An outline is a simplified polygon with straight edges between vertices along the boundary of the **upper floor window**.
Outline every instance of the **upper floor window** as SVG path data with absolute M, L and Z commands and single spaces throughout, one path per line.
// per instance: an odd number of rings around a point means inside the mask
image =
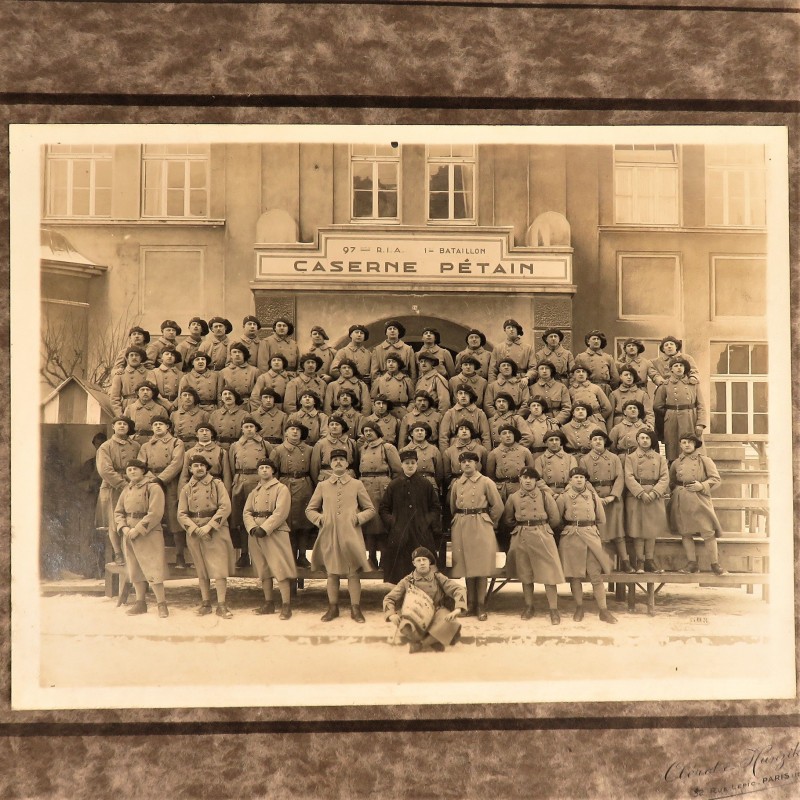
M 767 434 L 768 428 L 768 345 L 761 342 L 710 342 L 711 373 L 710 432 L 726 434 Z
M 112 153 L 114 148 L 110 145 L 50 145 L 47 151 L 47 216 L 111 217 Z
M 706 225 L 751 227 L 766 226 L 765 160 L 764 147 L 760 145 L 711 145 L 705 148 L 706 164 Z
M 476 154 L 474 145 L 432 145 L 427 148 L 428 193 L 428 222 L 475 222 L 475 201 Z
M 145 145 L 143 149 L 143 206 L 142 213 L 144 217 L 207 217 L 209 212 L 209 146 L 200 144 L 170 144 L 166 145 Z
M 614 145 L 615 222 L 624 224 L 679 225 L 679 174 L 677 145 L 653 144 L 649 145 Z
M 399 178 L 400 156 L 399 149 L 388 145 L 351 145 L 352 220 L 377 220 L 390 221 L 399 219 Z

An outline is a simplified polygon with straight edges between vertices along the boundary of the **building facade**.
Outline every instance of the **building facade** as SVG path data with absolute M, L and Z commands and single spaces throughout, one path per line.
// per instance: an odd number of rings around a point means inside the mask
M 525 327 L 524 341 L 540 348 L 542 331 L 554 325 L 567 332 L 567 346 L 579 353 L 588 330 L 603 329 L 615 354 L 626 337 L 642 338 L 652 359 L 662 336 L 676 335 L 697 362 L 711 409 L 711 433 L 762 434 L 767 432 L 766 198 L 764 148 L 756 145 L 386 145 L 285 143 L 52 146 L 42 154 L 42 240 L 66 242 L 71 259 L 42 254 L 42 295 L 44 324 L 75 313 L 86 325 L 85 371 L 99 340 L 111 330 L 139 323 L 154 332 L 166 317 L 185 325 L 191 316 L 227 316 L 237 330 L 243 316 L 254 312 L 267 327 L 279 315 L 293 319 L 301 349 L 309 345 L 311 325 L 323 325 L 333 346 L 343 345 L 352 322 L 368 325 L 371 346 L 382 340 L 385 320 L 398 319 L 406 326 L 408 343 L 418 344 L 423 325 L 435 325 L 446 348 L 461 351 L 469 328 L 484 330 L 490 346 L 502 340 L 502 321 L 512 316 Z

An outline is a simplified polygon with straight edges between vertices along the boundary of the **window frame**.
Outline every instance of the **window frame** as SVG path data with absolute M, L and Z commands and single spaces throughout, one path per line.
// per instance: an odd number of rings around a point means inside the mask
M 716 306 L 717 262 L 719 260 L 762 261 L 765 267 L 765 276 L 768 266 L 766 254 L 718 253 L 710 253 L 710 278 L 709 310 L 711 321 L 720 321 L 733 322 L 751 320 L 763 320 L 765 315 L 727 315 L 717 314 Z
M 359 146 L 364 147 L 369 146 L 376 147 L 379 145 L 357 145 L 349 144 L 349 210 L 351 223 L 358 224 L 400 224 L 402 213 L 402 145 L 397 145 L 396 153 L 384 155 L 357 155 L 353 153 L 353 146 Z M 354 184 L 354 163 L 372 163 L 372 215 L 368 217 L 354 216 L 355 189 Z M 382 217 L 378 215 L 380 190 L 378 180 L 379 164 L 394 163 L 396 166 L 397 194 L 397 214 L 392 217 Z
M 755 373 L 751 372 L 739 374 L 728 374 L 712 373 L 709 377 L 709 384 L 710 394 L 708 407 L 709 421 L 708 431 L 711 432 L 712 425 L 715 415 L 725 414 L 725 435 L 747 436 L 752 435 L 765 435 L 754 432 L 754 421 L 756 413 L 754 409 L 754 385 L 759 384 L 765 384 L 768 391 L 769 381 L 769 373 Z M 736 433 L 732 431 L 733 412 L 732 404 L 733 383 L 747 383 L 747 413 L 748 429 L 746 433 Z M 732 341 L 719 339 L 710 341 L 710 345 L 723 344 L 728 348 L 732 345 L 747 345 L 751 347 L 757 345 L 766 346 L 768 358 L 769 341 L 763 340 Z M 725 385 L 726 411 L 715 410 L 714 405 L 716 398 L 715 386 L 720 384 Z M 769 415 L 768 411 L 757 414 L 766 418 L 768 433 L 769 427 Z M 750 363 L 749 367 L 752 371 L 752 349 L 749 353 Z M 743 412 L 736 412 L 737 416 L 741 416 Z
M 615 226 L 633 226 L 637 228 L 666 228 L 683 227 L 683 214 L 682 191 L 683 182 L 682 149 L 680 145 L 674 144 L 668 145 L 674 149 L 674 163 L 667 163 L 649 162 L 645 160 L 638 161 L 633 158 L 629 161 L 617 160 L 617 153 L 636 153 L 635 149 L 629 150 L 617 150 L 617 146 L 636 148 L 642 148 L 641 152 L 655 152 L 656 143 L 652 145 L 653 150 L 644 150 L 648 145 L 620 145 L 614 144 L 612 150 L 613 172 L 612 184 L 613 194 L 613 217 Z M 640 168 L 657 169 L 675 174 L 675 219 L 665 222 L 620 220 L 617 184 L 618 168 L 631 169 L 634 173 L 631 180 L 632 184 L 631 206 L 633 211 L 640 207 L 641 200 L 637 201 L 637 186 L 636 167 Z M 638 215 L 633 213 L 633 217 Z
M 761 166 L 732 162 L 721 164 L 709 164 L 709 147 L 727 147 L 727 145 L 705 145 L 704 150 L 704 157 L 705 201 L 704 206 L 705 220 L 705 227 L 744 230 L 765 230 L 767 215 L 767 190 L 766 183 L 767 175 L 766 152 Z M 739 224 L 729 222 L 730 208 L 730 199 L 728 189 L 730 175 L 734 172 L 743 172 L 745 179 L 745 188 L 744 193 L 746 222 Z M 752 210 L 750 186 L 752 174 L 757 171 L 761 173 L 764 185 L 764 224 L 757 224 L 752 222 Z M 711 172 L 722 172 L 723 183 L 722 200 L 722 222 L 710 222 L 710 176 Z
M 46 147 L 46 187 L 45 196 L 46 208 L 45 219 L 112 219 L 113 206 L 114 172 L 114 155 L 113 148 L 106 152 L 94 152 L 94 147 L 108 147 L 104 145 L 68 145 L 72 147 L 84 146 L 91 149 L 86 152 L 77 152 L 73 151 L 61 153 L 52 151 L 52 144 Z M 73 212 L 74 198 L 74 165 L 75 161 L 88 161 L 90 165 L 89 172 L 89 214 L 80 214 Z M 109 192 L 109 214 L 96 214 L 96 194 L 97 190 L 96 177 L 97 161 L 107 162 L 111 165 L 109 186 L 105 187 Z M 65 162 L 67 166 L 67 183 L 66 187 L 67 209 L 66 213 L 60 214 L 53 211 L 54 191 L 54 177 L 51 169 L 55 162 Z
M 201 315 L 206 307 L 207 274 L 206 269 L 206 245 L 182 245 L 160 244 L 158 245 L 140 245 L 139 252 L 138 300 L 138 315 L 142 325 L 147 327 L 148 322 L 151 328 L 158 327 L 159 322 L 154 322 L 146 316 L 153 313 L 145 307 L 147 255 L 149 253 L 163 253 L 190 252 L 199 254 L 199 275 L 193 301 L 193 305 Z M 224 307 L 224 292 L 220 300 Z
M 617 251 L 617 321 L 641 321 L 648 322 L 660 320 L 683 320 L 683 294 L 682 290 L 683 284 L 683 274 L 681 252 L 675 251 Z M 666 314 L 623 314 L 623 262 L 624 258 L 657 258 L 672 259 L 675 264 L 673 287 L 673 302 L 676 313 Z
M 430 145 L 425 146 L 425 206 L 426 224 L 436 226 L 477 225 L 478 171 L 478 145 L 472 145 L 474 154 L 470 157 L 464 156 L 430 156 Z M 448 219 L 439 218 L 435 219 L 430 217 L 430 200 L 431 196 L 430 181 L 430 164 L 448 164 Z M 455 193 L 454 184 L 454 165 L 471 165 L 473 169 L 472 192 L 472 215 L 468 218 L 453 218 Z M 449 147 L 459 147 L 464 145 L 449 145 Z
M 159 153 L 147 154 L 147 145 L 142 145 L 140 153 L 141 172 L 140 189 L 140 214 L 142 219 L 149 220 L 155 219 L 174 220 L 205 220 L 210 218 L 211 186 L 211 150 L 210 145 L 203 145 L 206 149 L 206 153 Z M 168 202 L 167 191 L 168 169 L 162 169 L 159 191 L 159 198 L 160 210 L 165 213 L 153 214 L 146 214 L 146 164 L 149 160 L 151 162 L 160 161 L 165 164 L 172 162 L 184 162 L 184 177 L 185 181 L 183 191 L 184 197 L 183 207 L 184 213 L 180 215 L 171 215 L 166 213 Z M 199 215 L 190 213 L 192 191 L 191 182 L 191 163 L 205 162 L 205 214 Z

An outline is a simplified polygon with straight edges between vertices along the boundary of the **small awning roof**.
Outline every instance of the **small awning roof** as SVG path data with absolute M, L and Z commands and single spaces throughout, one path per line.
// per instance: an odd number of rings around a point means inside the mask
M 89 277 L 103 274 L 108 270 L 107 266 L 96 264 L 77 251 L 63 234 L 50 228 L 41 227 L 41 265 L 44 270 L 62 273 L 66 273 Z

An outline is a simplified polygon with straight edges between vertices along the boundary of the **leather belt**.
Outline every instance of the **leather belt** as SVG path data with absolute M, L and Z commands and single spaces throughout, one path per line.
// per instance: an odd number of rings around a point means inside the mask
M 682 482 L 684 481 L 679 481 L 677 485 L 684 487 L 689 486 L 687 485 L 692 485 L 696 482 L 700 483 L 700 481 L 690 481 Z
M 569 521 L 565 521 L 567 527 L 575 526 L 576 527 L 587 527 L 596 526 L 596 520 L 587 520 Z
M 186 516 L 193 519 L 202 518 L 211 518 L 217 513 L 217 509 L 210 509 L 208 510 L 192 512 L 186 512 Z
M 484 513 L 488 513 L 486 508 L 479 509 L 457 509 L 454 514 L 469 515 L 475 515 Z
M 654 485 L 658 483 L 658 479 L 641 479 L 637 481 L 642 485 L 650 485 L 650 486 Z
M 125 517 L 133 519 L 143 519 L 147 515 L 146 512 L 126 512 Z
M 665 407 L 669 410 L 691 410 L 695 408 L 695 405 L 670 405 L 668 403 Z
M 494 482 L 497 484 L 514 483 L 519 483 L 520 479 L 518 475 L 517 477 L 496 478 Z
M 595 481 L 590 479 L 593 486 L 612 486 L 616 481 L 610 480 Z
M 566 488 L 567 484 L 568 483 L 560 482 L 553 482 L 555 483 L 546 484 L 551 488 Z
M 547 518 L 538 518 L 534 519 L 515 520 L 517 525 L 526 526 L 532 526 L 539 525 L 547 523 Z

